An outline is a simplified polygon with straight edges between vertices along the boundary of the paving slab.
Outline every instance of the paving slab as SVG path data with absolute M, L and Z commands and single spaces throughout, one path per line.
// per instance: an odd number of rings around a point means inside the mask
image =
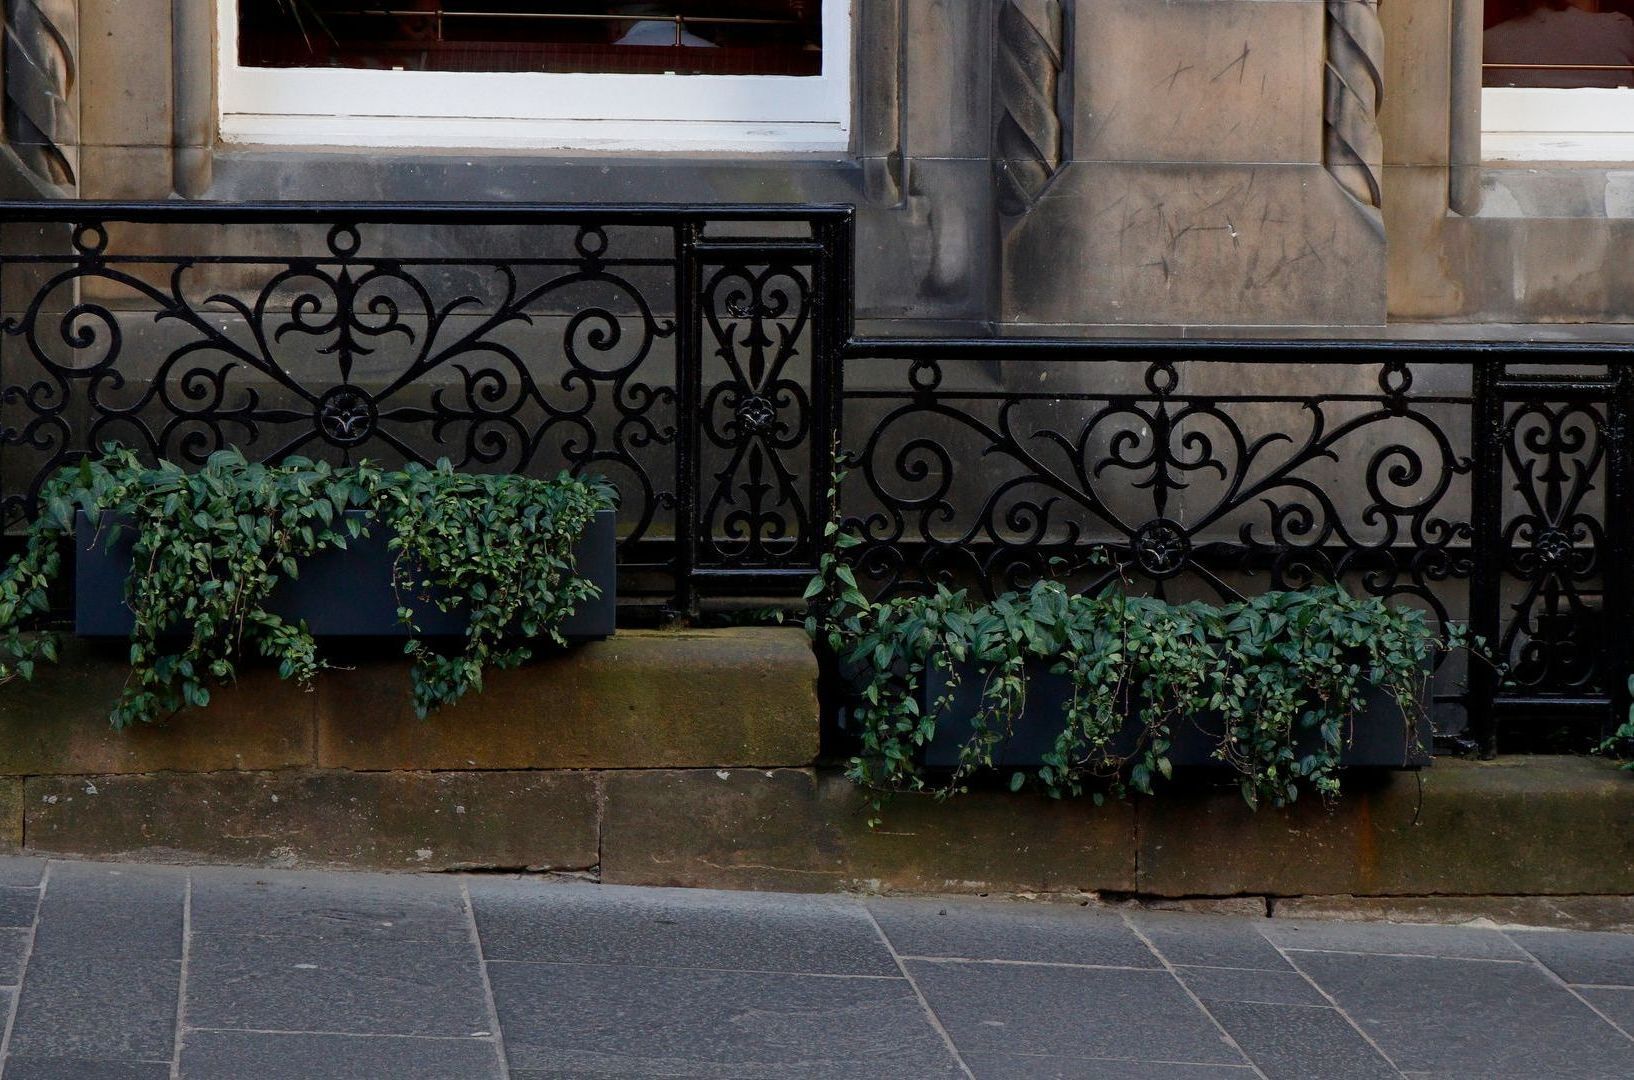
M 1510 938 L 1568 983 L 1594 985 L 1634 986 L 1634 935 L 1607 933 L 1565 933 L 1546 931 L 1516 931 L 1509 934 Z
M 1411 1077 L 1417 1080 L 1634 1077 L 1634 935 L 1183 913 L 992 898 L 873 898 L 618 887 L 531 877 L 372 874 L 56 862 L 0 864 L 0 909 L 19 925 L 0 928 L 0 1016 L 17 1002 L 1 1080 L 159 1080 L 180 1045 L 180 1077 L 580 1080 L 743 1077 L 1203 1080 Z
M 1162 964 L 1116 912 L 1065 903 L 1020 904 L 1013 902 L 958 899 L 928 900 L 883 899 L 870 901 L 868 906 L 896 952 L 904 956 L 1045 962 L 1116 967 L 1158 968 Z
M 1418 1071 L 1450 1076 L 1497 1078 L 1604 1078 L 1634 1075 L 1634 1042 L 1611 1026 L 1535 964 L 1432 958 L 1311 952 L 1298 954 L 1294 959 L 1403 1071 Z
M 1376 897 L 1343 895 L 1339 896 L 1310 896 L 1278 899 L 1275 904 L 1277 917 L 1356 921 L 1381 921 L 1448 925 L 1483 920 L 1491 924 L 1576 930 L 1634 932 L 1634 896 L 1470 896 Z
M 193 934 L 260 937 L 313 942 L 407 944 L 469 956 L 472 952 L 470 921 L 457 880 L 438 877 L 314 872 L 294 873 L 223 868 L 198 868 L 192 874 L 191 925 Z
M 462 959 L 412 943 L 343 943 L 334 941 L 201 935 L 192 940 L 189 962 L 187 1016 L 188 1025 L 199 1028 L 463 1037 L 491 1028 L 476 951 Z
M 1268 1080 L 1310 1080 L 1315 1076 L 1327 1080 L 1394 1080 L 1400 1074 L 1336 1009 L 1253 1003 L 1210 1003 L 1212 1013 Z
M 37 912 L 41 894 L 38 888 L 26 887 L 0 886 L 0 927 L 24 928 L 32 926 Z
M 956 1062 L 932 1026 L 906 979 L 684 969 L 491 963 L 488 968 L 511 1067 L 554 1076 L 818 1077 L 857 1080 L 958 1077 Z
M 1064 1057 L 1178 1061 L 1202 1064 L 1243 1064 L 1242 1058 L 1226 1042 L 1212 1022 L 1168 972 L 995 963 L 907 961 L 907 969 L 959 1049 L 977 1053 L 1051 1055 Z
M 385 1036 L 367 1037 L 299 1033 L 188 1031 L 183 1042 L 180 1075 L 187 1080 L 353 1080 L 364 1077 L 388 1077 L 392 1080 L 498 1080 L 502 1076 L 496 1046 L 487 1039 L 472 1038 L 458 1039 L 410 1038 Z
M 1257 1075 L 1250 1066 L 1203 1065 L 1169 1062 L 1145 1062 L 1103 1059 L 1078 1059 L 1036 1055 L 966 1054 L 963 1059 L 977 1080 L 1253 1080 Z
M 68 1058 L 40 1058 L 12 1057 L 7 1060 L 4 1071 L 5 1080 L 167 1080 L 171 1075 L 170 1061 L 129 1062 Z
M 54 875 L 40 905 L 34 948 L 41 956 L 122 956 L 180 961 L 183 954 L 183 927 L 188 878 L 183 874 L 84 868 L 68 865 Z
M 1609 1020 L 1620 1027 L 1626 1033 L 1634 1037 L 1634 989 L 1613 989 L 1586 987 L 1577 989 L 1577 993 Z
M 486 960 L 893 976 L 900 972 L 862 905 L 851 899 L 822 896 L 793 897 L 739 892 L 473 881 L 469 889 Z
M 1265 936 L 1276 945 L 1289 950 L 1315 950 L 1379 954 L 1404 954 L 1450 958 L 1525 961 L 1529 958 L 1508 938 L 1498 930 L 1381 923 L 1336 923 L 1270 919 L 1261 929 Z
M 0 986 L 15 986 L 21 981 L 24 959 L 30 944 L 32 933 L 28 928 L 0 928 Z
M 1130 921 L 1151 942 L 1153 946 L 1170 964 L 1264 969 L 1286 971 L 1291 970 L 1287 962 L 1261 932 L 1261 926 L 1268 921 L 1262 918 L 1226 919 L 1213 916 L 1151 911 L 1130 912 Z
M 9 1045 L 10 1054 L 20 1057 L 80 1058 L 99 1061 L 169 1060 L 173 1051 L 181 966 L 179 961 L 126 956 L 98 956 L 82 954 L 31 957 L 26 970 Z
M 1213 967 L 1176 967 L 1175 974 L 1187 988 L 1206 1004 L 1212 1001 L 1226 1001 L 1270 1004 L 1323 1006 L 1328 1004 L 1321 992 L 1295 970 L 1275 971 Z
M 17 886 L 30 887 L 39 885 L 47 862 L 43 859 L 15 856 L 0 857 L 0 886 Z

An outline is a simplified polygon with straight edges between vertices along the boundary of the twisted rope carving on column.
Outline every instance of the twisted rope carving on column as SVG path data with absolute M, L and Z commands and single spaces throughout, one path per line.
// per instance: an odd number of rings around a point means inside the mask
M 1000 213 L 1013 216 L 1028 211 L 1062 162 L 1062 126 L 1056 102 L 1064 55 L 1062 11 L 1059 0 L 1000 0 L 994 85 L 996 111 L 994 164 Z
M 1381 68 L 1385 41 L 1375 0 L 1327 0 L 1324 147 L 1326 167 L 1349 194 L 1366 206 L 1377 208 L 1382 205 L 1381 182 L 1383 152 L 1377 114 L 1383 91 Z
M 3 126 L 5 137 L 23 163 L 41 180 L 66 188 L 75 184 L 75 171 L 70 155 L 78 140 L 78 117 L 72 99 L 77 73 L 73 41 L 77 40 L 77 6 L 74 0 L 5 0 L 4 83 Z

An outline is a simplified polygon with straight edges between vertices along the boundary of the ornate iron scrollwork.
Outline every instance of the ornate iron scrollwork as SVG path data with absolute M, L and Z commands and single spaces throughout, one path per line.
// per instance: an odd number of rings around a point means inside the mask
M 864 564 L 885 593 L 945 581 L 974 585 L 989 594 L 1048 575 L 1068 575 L 1089 589 L 1122 575 L 1165 592 L 1190 581 L 1221 597 L 1269 585 L 1296 586 L 1318 579 L 1353 577 L 1370 592 L 1414 598 L 1446 618 L 1447 602 L 1439 581 L 1470 576 L 1467 482 L 1473 464 L 1451 436 L 1469 398 L 1408 394 L 1412 379 L 1395 363 L 1380 366 L 1376 393 L 1289 394 L 1184 392 L 1183 363 L 1164 359 L 1140 366 L 1009 364 L 1010 386 L 1045 379 L 1070 385 L 1079 371 L 1095 382 L 1138 381 L 1145 389 L 1120 392 L 1011 390 L 1007 386 L 943 393 L 955 369 L 962 387 L 978 377 L 969 362 L 915 357 L 902 390 L 856 390 L 846 413 L 867 497 L 849 502 L 853 523 L 866 537 Z M 1272 385 L 1279 377 L 1273 367 L 1256 365 L 1244 385 Z M 1111 568 L 1095 568 L 1085 558 L 1096 547 L 1113 557 Z
M 773 568 L 800 550 L 812 551 L 812 404 L 807 390 L 814 351 L 810 340 L 814 298 L 809 269 L 788 262 L 759 265 L 735 264 L 720 267 L 706 280 L 700 300 L 707 331 L 707 369 L 712 387 L 703 402 L 700 424 L 712 469 L 713 488 L 702 504 L 699 533 L 704 545 L 699 560 L 706 565 Z
M 210 207 L 134 205 L 131 218 L 73 218 L 73 205 L 13 207 L 13 217 L 43 223 L 44 246 L 2 253 L 12 282 L 24 283 L 0 332 L 0 527 L 33 512 L 38 488 L 50 471 L 109 440 L 186 464 L 231 445 L 264 460 L 299 454 L 332 460 L 427 461 L 443 456 L 468 469 L 542 472 L 565 468 L 605 476 L 620 489 L 621 563 L 661 597 L 686 598 L 692 559 L 796 575 L 815 565 L 812 386 L 819 301 L 813 275 L 831 250 L 816 242 L 805 261 L 755 257 L 755 241 L 737 241 L 745 261 L 717 267 L 696 302 L 676 308 L 677 284 L 708 219 L 680 210 L 363 207 L 325 219 L 297 205 L 221 222 Z M 771 218 L 806 220 L 815 235 L 831 236 L 841 213 L 773 209 Z M 720 451 L 707 467 L 686 455 L 680 432 L 691 429 Z M 681 386 L 698 382 L 698 414 L 680 418 Z M 697 548 L 678 543 L 685 522 L 704 529 Z M 682 340 L 709 341 L 705 357 L 685 348 Z M 173 236 L 193 245 L 173 254 L 162 247 Z M 677 332 L 683 310 L 693 322 L 689 335 Z M 526 254 L 493 256 L 508 246 Z
M 1515 407 L 1505 427 L 1503 445 L 1511 491 L 1520 504 L 1503 522 L 1504 569 L 1520 586 L 1519 594 L 1506 600 L 1507 615 L 1497 652 L 1509 665 L 1508 688 L 1536 695 L 1605 692 L 1608 680 L 1601 667 L 1604 528 L 1604 510 L 1595 504 L 1604 490 L 1603 474 L 1606 458 L 1604 413 L 1594 405 L 1532 402 Z

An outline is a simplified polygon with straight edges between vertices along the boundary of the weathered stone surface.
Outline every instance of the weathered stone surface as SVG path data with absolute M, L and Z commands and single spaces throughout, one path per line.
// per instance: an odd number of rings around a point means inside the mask
M 1394 165 L 1387 164 L 1383 170 L 1385 194 L 1383 210 L 1386 232 L 1390 238 L 1387 288 L 1391 318 L 1440 317 L 1460 310 L 1464 304 L 1463 286 L 1452 273 L 1446 258 L 1446 226 L 1449 219 L 1449 175 L 1446 167 Z
M 1134 880 L 1132 807 L 1124 803 L 1104 806 L 983 792 L 942 803 L 927 797 L 899 797 L 885 806 L 883 825 L 868 829 L 869 796 L 833 772 L 786 770 L 653 771 L 613 774 L 605 779 L 602 858 L 602 880 L 615 883 L 825 891 L 838 889 L 958 893 L 1131 889 Z
M 1390 315 L 1402 319 L 1451 319 L 1480 324 L 1597 323 L 1589 335 L 1596 339 L 1609 332 L 1609 324 L 1630 322 L 1629 296 L 1634 294 L 1634 268 L 1616 255 L 1634 240 L 1634 171 L 1562 165 L 1550 168 L 1496 167 L 1472 169 L 1469 180 L 1449 179 L 1444 166 L 1387 166 L 1386 226 L 1390 236 Z M 1481 192 L 1479 216 L 1464 217 L 1448 211 L 1450 187 L 1477 183 Z M 1531 325 L 1482 326 L 1481 335 L 1525 340 L 1549 332 Z
M 1284 811 L 1249 811 L 1232 787 L 1168 791 L 1162 797 L 1103 806 L 985 790 L 950 802 L 904 796 L 886 804 L 882 826 L 869 830 L 870 797 L 829 769 L 694 769 L 591 772 L 303 772 L 0 779 L 0 842 L 15 850 L 26 832 L 28 852 L 142 859 L 403 869 L 514 868 L 591 870 L 608 883 L 752 889 L 943 893 L 1139 893 L 1145 907 L 1164 907 L 1164 897 L 1247 897 L 1242 910 L 1264 913 L 1265 897 L 1315 897 L 1272 901 L 1275 915 L 1424 916 L 1587 928 L 1634 926 L 1634 888 L 1634 781 L 1603 760 L 1511 757 L 1492 764 L 1444 759 L 1424 775 L 1422 802 L 1411 774 L 1353 783 L 1332 808 L 1313 800 Z M 1538 897 L 1531 901 L 1489 901 L 1496 893 Z
M 319 685 L 319 765 L 363 770 L 440 769 L 715 767 L 737 765 L 800 765 L 813 761 L 819 749 L 816 658 L 802 629 L 743 629 L 621 633 L 606 641 L 581 646 L 514 671 L 491 673 L 482 692 L 421 722 L 412 713 L 406 664 L 369 664 L 327 674 Z
M 899 44 L 906 50 L 901 69 L 906 79 L 903 92 L 908 144 L 902 150 L 917 159 L 968 158 L 986 167 L 990 141 L 992 18 L 978 17 L 963 5 L 942 0 L 901 0 L 902 14 L 910 29 Z M 893 53 L 874 52 L 869 57 L 876 67 L 898 62 Z M 872 51 L 865 44 L 859 51 L 859 59 Z
M 1453 3 L 1407 4 L 1380 3 L 1377 9 L 1385 40 L 1383 60 L 1385 93 L 1379 105 L 1379 123 L 1383 137 L 1384 164 L 1441 165 L 1448 164 L 1452 72 L 1448 61 L 1451 44 Z
M 148 146 L 169 147 L 172 135 L 171 99 L 173 74 L 169 25 L 169 4 L 133 4 L 119 0 L 82 0 L 79 6 L 80 21 L 81 101 L 81 141 L 85 145 Z M 168 170 L 160 173 L 160 181 L 168 189 Z
M 1077 160 L 1153 162 L 1321 162 L 1323 10 L 1321 3 L 1265 3 L 1252 0 L 1154 4 L 1146 0 L 1089 0 L 1076 4 L 1075 37 L 1076 134 L 1073 154 Z
M 1030 213 L 1004 239 L 1003 319 L 1018 324 L 1156 323 L 1173 325 L 1322 323 L 1373 324 L 1384 322 L 1385 235 L 1371 212 L 1357 205 L 1321 165 L 1148 164 L 1076 161 L 1064 168 Z
M 23 844 L 23 781 L 19 778 L 0 778 L 0 851 L 7 852 L 21 851 Z
M 1449 218 L 1445 230 L 1447 260 L 1464 282 L 1467 304 L 1460 317 L 1499 321 L 1627 322 L 1634 318 L 1628 299 L 1634 292 L 1634 267 L 1618 255 L 1634 243 L 1634 221 L 1627 217 L 1530 217 L 1518 190 L 1546 205 L 1551 198 L 1574 199 L 1578 193 L 1487 185 L 1481 218 Z
M 89 144 L 81 149 L 82 197 L 115 200 L 134 200 L 163 198 L 169 194 L 172 184 L 172 152 L 168 147 Z
M 0 695 L 0 775 L 139 773 L 155 771 L 263 770 L 311 765 L 313 756 L 316 696 L 264 669 L 247 669 L 237 686 L 213 691 L 211 704 L 205 709 L 187 709 L 165 722 L 117 731 L 109 727 L 108 714 L 128 676 L 127 647 L 120 642 L 101 646 L 65 639 L 61 663 L 40 665 L 33 682 L 13 682 Z
M 429 870 L 498 867 L 542 869 L 586 869 L 597 863 L 597 782 L 591 774 L 486 772 L 366 774 L 323 772 L 29 778 L 24 785 L 27 848 L 31 852 L 115 857 L 141 860 Z
M 1140 805 L 1138 891 L 1159 895 L 1310 894 L 1405 895 L 1582 894 L 1634 892 L 1634 838 L 1627 826 L 1634 817 L 1634 783 L 1606 760 L 1563 757 L 1511 757 L 1485 764 L 1444 758 L 1422 776 L 1422 795 L 1412 774 L 1394 774 L 1367 791 L 1356 784 L 1331 808 L 1310 800 L 1283 811 L 1249 811 L 1234 790 L 1173 794 Z

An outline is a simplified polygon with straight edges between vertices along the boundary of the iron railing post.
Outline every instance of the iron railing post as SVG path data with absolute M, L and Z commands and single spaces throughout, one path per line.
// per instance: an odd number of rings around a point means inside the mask
M 674 525 L 676 538 L 674 571 L 676 610 L 680 616 L 690 618 L 697 613 L 698 598 L 693 572 L 697 565 L 698 547 L 696 524 L 699 517 L 701 470 L 699 407 L 701 399 L 701 366 L 702 314 L 698 304 L 701 284 L 697 247 L 702 228 L 698 220 L 688 220 L 676 226 L 677 339 L 675 344 L 677 405 L 676 414 L 676 503 Z
M 1503 360 L 1482 356 L 1474 362 L 1472 376 L 1471 440 L 1474 466 L 1471 495 L 1471 550 L 1472 572 L 1469 591 L 1469 630 L 1489 650 L 1497 650 L 1501 634 L 1501 584 L 1504 564 L 1501 556 L 1503 445 L 1505 406 L 1497 384 Z M 1468 730 L 1483 757 L 1492 757 L 1497 750 L 1494 705 L 1499 686 L 1498 657 L 1494 652 L 1485 659 L 1472 655 L 1468 676 Z

